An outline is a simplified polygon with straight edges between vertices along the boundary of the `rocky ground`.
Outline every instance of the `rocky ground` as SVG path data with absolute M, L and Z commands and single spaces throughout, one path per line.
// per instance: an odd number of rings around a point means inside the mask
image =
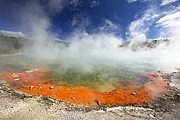
M 78 106 L 72 105 L 68 103 L 60 101 L 47 97 L 36 97 L 29 95 L 21 93 L 15 91 L 5 84 L 3 80 L 0 80 L 0 120 L 47 120 L 45 119 L 57 120 L 61 119 L 62 120 L 82 120 L 86 119 L 97 120 L 115 120 L 119 119 L 132 120 L 132 119 L 143 120 L 155 119 L 160 120 L 178 120 L 180 117 L 180 72 L 178 71 L 173 73 L 165 74 L 163 77 L 167 79 L 168 84 L 169 84 L 167 93 L 159 98 L 154 99 L 153 103 L 147 103 L 146 107 L 127 106 L 115 107 L 106 107 L 98 106 L 94 108 Z

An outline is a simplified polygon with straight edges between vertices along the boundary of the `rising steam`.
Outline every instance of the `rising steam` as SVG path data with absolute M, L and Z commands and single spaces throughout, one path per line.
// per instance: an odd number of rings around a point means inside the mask
M 47 41 L 48 38 L 56 38 L 56 34 L 49 32 L 49 28 L 51 27 L 51 20 L 49 16 L 60 12 L 66 6 L 74 5 L 78 5 L 79 1 L 77 0 L 69 0 L 66 2 L 62 0 L 56 0 L 56 2 L 52 2 L 51 0 L 43 0 L 48 4 L 45 6 L 41 5 L 39 1 L 34 0 L 30 2 L 26 1 L 23 6 L 19 6 L 17 14 L 20 19 L 22 28 L 24 28 L 30 33 L 28 37 L 34 42 L 34 46 L 27 49 L 25 47 L 24 51 L 27 55 L 40 60 L 41 61 L 52 61 L 56 63 L 56 71 L 61 72 L 65 72 L 70 69 L 73 68 L 89 73 L 100 71 L 104 71 L 102 76 L 109 76 L 121 74 L 120 71 L 127 70 L 126 72 L 141 72 L 153 70 L 160 70 L 173 69 L 180 66 L 180 47 L 179 36 L 180 26 L 179 21 L 180 17 L 179 13 L 179 7 L 175 7 L 169 11 L 160 11 L 157 7 L 152 5 L 149 9 L 144 12 L 141 18 L 131 22 L 127 29 L 127 40 L 125 40 L 115 34 L 115 33 L 104 30 L 105 29 L 115 29 L 118 27 L 110 21 L 108 22 L 108 26 L 101 26 L 101 28 L 97 28 L 94 33 L 90 34 L 85 32 L 87 23 L 79 20 L 73 20 L 79 23 L 72 23 L 75 24 L 80 24 L 71 35 L 69 35 L 66 39 L 69 43 L 69 45 L 57 44 Z M 157 48 L 151 49 L 147 49 L 143 48 L 136 51 L 131 50 L 132 45 L 142 41 L 147 41 L 147 36 L 150 26 L 154 23 L 156 23 L 156 27 L 160 27 L 158 38 L 165 37 L 171 39 L 169 47 L 164 45 L 165 44 L 160 44 Z M 130 45 L 126 48 L 122 47 L 118 47 L 126 41 L 131 41 Z M 50 9 L 50 14 L 46 9 Z M 109 71 L 106 70 L 108 67 Z M 86 20 L 89 18 L 85 18 Z M 116 73 L 114 74 L 114 70 Z

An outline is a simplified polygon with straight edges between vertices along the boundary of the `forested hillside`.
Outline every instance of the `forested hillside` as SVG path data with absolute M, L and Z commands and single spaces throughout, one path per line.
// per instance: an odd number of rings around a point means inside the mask
M 21 52 L 22 48 L 26 45 L 30 43 L 31 42 L 27 39 L 22 37 L 16 37 L 8 36 L 0 35 L 0 54 L 11 54 L 19 52 Z

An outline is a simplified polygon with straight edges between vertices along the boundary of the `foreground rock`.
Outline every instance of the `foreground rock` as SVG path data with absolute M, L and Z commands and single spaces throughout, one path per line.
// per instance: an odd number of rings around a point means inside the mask
M 180 114 L 180 92 L 178 87 L 177 87 L 179 83 L 175 82 L 174 79 L 179 79 L 180 72 L 175 72 L 177 73 L 173 73 L 164 75 L 168 80 L 169 84 L 168 89 L 169 89 L 168 93 L 156 99 L 151 103 L 147 103 L 147 108 L 139 107 L 128 106 L 126 107 L 107 107 L 103 108 L 103 109 L 97 106 L 98 107 L 91 108 L 86 107 L 76 106 L 60 101 L 58 101 L 54 99 L 46 97 L 35 97 L 27 95 L 22 93 L 18 93 L 13 90 L 8 86 L 6 86 L 3 82 L 3 80 L 1 80 L 0 89 L 0 119 L 3 120 L 20 120 L 18 119 L 25 120 L 29 119 L 38 120 L 50 119 L 59 120 L 57 119 L 66 120 L 76 119 L 81 120 L 90 120 L 88 119 L 96 120 L 103 119 L 114 120 L 118 119 L 133 120 L 131 119 L 140 120 L 152 119 L 173 120 L 178 120 L 180 117 L 179 112 Z M 170 86 L 174 84 L 177 85 L 175 86 Z
M 7 84 L 9 84 L 13 89 L 36 96 L 49 96 L 58 100 L 66 101 L 67 102 L 78 105 L 91 106 L 96 106 L 98 105 L 100 109 L 104 106 L 121 106 L 128 105 L 141 106 L 145 106 L 145 103 L 150 102 L 152 102 L 153 98 L 158 97 L 163 94 L 166 93 L 167 89 L 167 83 L 163 77 L 162 79 L 162 74 L 161 72 L 145 73 L 144 76 L 150 80 L 143 84 L 143 86 L 133 83 L 131 83 L 131 81 L 128 82 L 129 84 L 125 86 L 120 85 L 115 89 L 108 91 L 99 91 L 93 88 L 85 86 L 74 86 L 74 87 L 62 85 L 55 84 L 49 81 L 50 78 L 48 69 L 42 68 L 38 68 L 40 69 L 34 69 L 27 71 L 14 73 L 14 72 L 7 72 L 1 74 L 0 78 L 5 80 Z M 18 79 L 18 81 L 16 80 L 14 79 Z M 120 80 L 119 83 L 121 82 Z M 127 89 L 122 89 L 125 88 Z
M 3 86 L 1 86 L 0 103 L 0 115 L 1 113 L 0 119 L 3 120 L 20 120 L 18 119 L 24 120 L 31 119 L 35 120 L 48 119 L 59 120 L 57 119 L 66 120 L 76 119 L 80 120 L 84 120 L 94 119 L 92 120 L 106 119 L 110 120 L 117 119 L 124 119 L 128 120 L 135 119 L 141 120 L 154 118 L 155 115 L 153 110 L 148 108 L 138 107 L 122 107 L 106 108 L 105 110 L 101 110 L 98 108 L 89 108 L 77 106 L 74 106 L 70 104 L 63 102 L 54 100 L 54 99 L 46 97 L 34 97 L 21 94 L 15 92 L 7 87 Z

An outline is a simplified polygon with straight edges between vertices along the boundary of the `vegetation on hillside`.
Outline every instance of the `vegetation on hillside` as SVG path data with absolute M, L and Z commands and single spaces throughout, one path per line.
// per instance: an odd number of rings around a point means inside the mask
M 27 45 L 29 41 L 28 39 L 21 37 L 16 37 L 8 36 L 0 35 L 0 54 L 11 54 L 19 52 L 22 50 L 23 46 Z

